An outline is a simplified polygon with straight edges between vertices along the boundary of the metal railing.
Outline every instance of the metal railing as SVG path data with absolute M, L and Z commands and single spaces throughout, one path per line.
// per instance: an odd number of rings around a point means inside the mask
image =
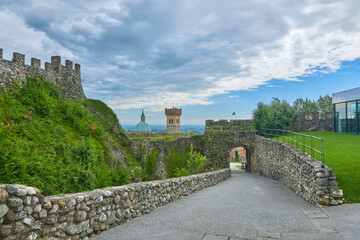
M 257 133 L 265 137 L 269 136 L 274 137 L 278 140 L 282 138 L 282 141 L 285 142 L 285 139 L 290 141 L 292 145 L 296 147 L 306 153 L 306 149 L 309 149 L 311 156 L 314 157 L 315 153 L 317 153 L 321 156 L 319 160 L 323 163 L 321 167 L 325 167 L 325 161 L 324 146 L 323 139 L 309 135 L 302 134 L 285 130 L 277 129 L 267 129 L 261 128 L 261 129 L 257 131 Z M 315 145 L 318 145 L 318 149 L 316 149 Z

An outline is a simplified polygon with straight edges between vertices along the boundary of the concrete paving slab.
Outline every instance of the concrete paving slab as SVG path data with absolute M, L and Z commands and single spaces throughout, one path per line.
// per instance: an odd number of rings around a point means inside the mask
M 319 209 L 315 209 L 313 210 L 308 210 L 304 211 L 305 215 L 310 219 L 324 219 L 329 217 Z
M 280 232 L 264 231 L 258 231 L 257 236 L 258 237 L 266 238 L 271 239 L 281 239 L 281 235 Z
M 202 240 L 227 240 L 231 237 L 227 236 L 217 235 L 211 234 L 206 234 Z

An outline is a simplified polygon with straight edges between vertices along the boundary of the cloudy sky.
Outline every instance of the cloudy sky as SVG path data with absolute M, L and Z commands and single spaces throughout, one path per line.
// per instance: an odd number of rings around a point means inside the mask
M 26 63 L 33 57 L 41 58 L 43 64 L 54 55 L 62 56 L 63 65 L 66 58 L 81 64 L 83 84 L 86 96 L 104 101 L 115 110 L 122 124 L 135 124 L 140 120 L 141 108 L 145 109 L 147 120 L 150 124 L 165 124 L 164 108 L 174 106 L 183 108 L 182 124 L 203 124 L 205 119 L 233 118 L 231 112 L 236 112 L 236 118 L 249 118 L 259 101 L 269 103 L 274 96 L 292 102 L 298 97 L 316 99 L 322 95 L 360 86 L 360 0 L 354 0 L 280 0 L 262 1 L 228 0 L 111 0 L 107 1 L 89 0 L 84 1 L 54 0 L 0 0 L 0 48 L 4 48 L 4 59 L 11 59 L 14 51 L 26 54 Z

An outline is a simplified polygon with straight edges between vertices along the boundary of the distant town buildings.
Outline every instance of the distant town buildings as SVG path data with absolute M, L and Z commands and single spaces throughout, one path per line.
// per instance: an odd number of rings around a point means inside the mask
M 180 117 L 182 113 L 182 109 L 178 109 L 173 107 L 169 109 L 165 108 L 166 121 L 167 131 L 168 134 L 180 133 Z
M 136 133 L 150 133 L 152 132 L 150 126 L 145 121 L 145 116 L 143 108 L 142 110 L 141 119 L 140 123 L 137 124 L 134 131 Z
M 360 134 L 360 87 L 332 94 L 332 101 L 334 108 L 334 132 L 351 133 L 355 133 Z

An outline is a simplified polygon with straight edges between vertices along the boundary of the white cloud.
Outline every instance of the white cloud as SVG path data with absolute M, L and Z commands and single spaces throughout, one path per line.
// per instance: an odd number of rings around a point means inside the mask
M 0 24 L 0 38 L 1 48 L 3 48 L 4 58 L 8 58 L 10 60 L 12 57 L 12 52 L 18 52 L 22 53 L 26 55 L 26 62 L 29 63 L 31 57 L 35 57 L 44 59 L 49 60 L 51 55 L 60 55 L 67 58 L 71 59 L 75 58 L 74 54 L 66 48 L 62 46 L 55 41 L 46 36 L 43 32 L 35 30 L 27 26 L 21 17 L 12 12 L 5 9 L 0 11 L 0 22 L 7 24 Z
M 145 1 L 141 0 L 105 1 L 58 1 L 54 0 L 50 3 L 35 0 L 22 5 L 12 3 L 0 9 L 0 21 L 8 23 L 0 25 L 0 38 L 5 52 L 9 49 L 46 57 L 55 53 L 81 62 L 85 93 L 89 96 L 102 99 L 115 109 L 127 109 L 145 107 L 154 111 L 162 111 L 164 107 L 172 106 L 173 99 L 178 106 L 212 104 L 214 95 L 230 93 L 235 90 L 250 90 L 269 83 L 273 79 L 288 81 L 298 81 L 303 76 L 338 71 L 343 61 L 351 61 L 360 58 L 360 2 L 356 0 L 324 1 L 320 0 L 308 1 L 283 0 L 265 1 L 243 1 L 231 0 L 221 3 L 217 0 Z

